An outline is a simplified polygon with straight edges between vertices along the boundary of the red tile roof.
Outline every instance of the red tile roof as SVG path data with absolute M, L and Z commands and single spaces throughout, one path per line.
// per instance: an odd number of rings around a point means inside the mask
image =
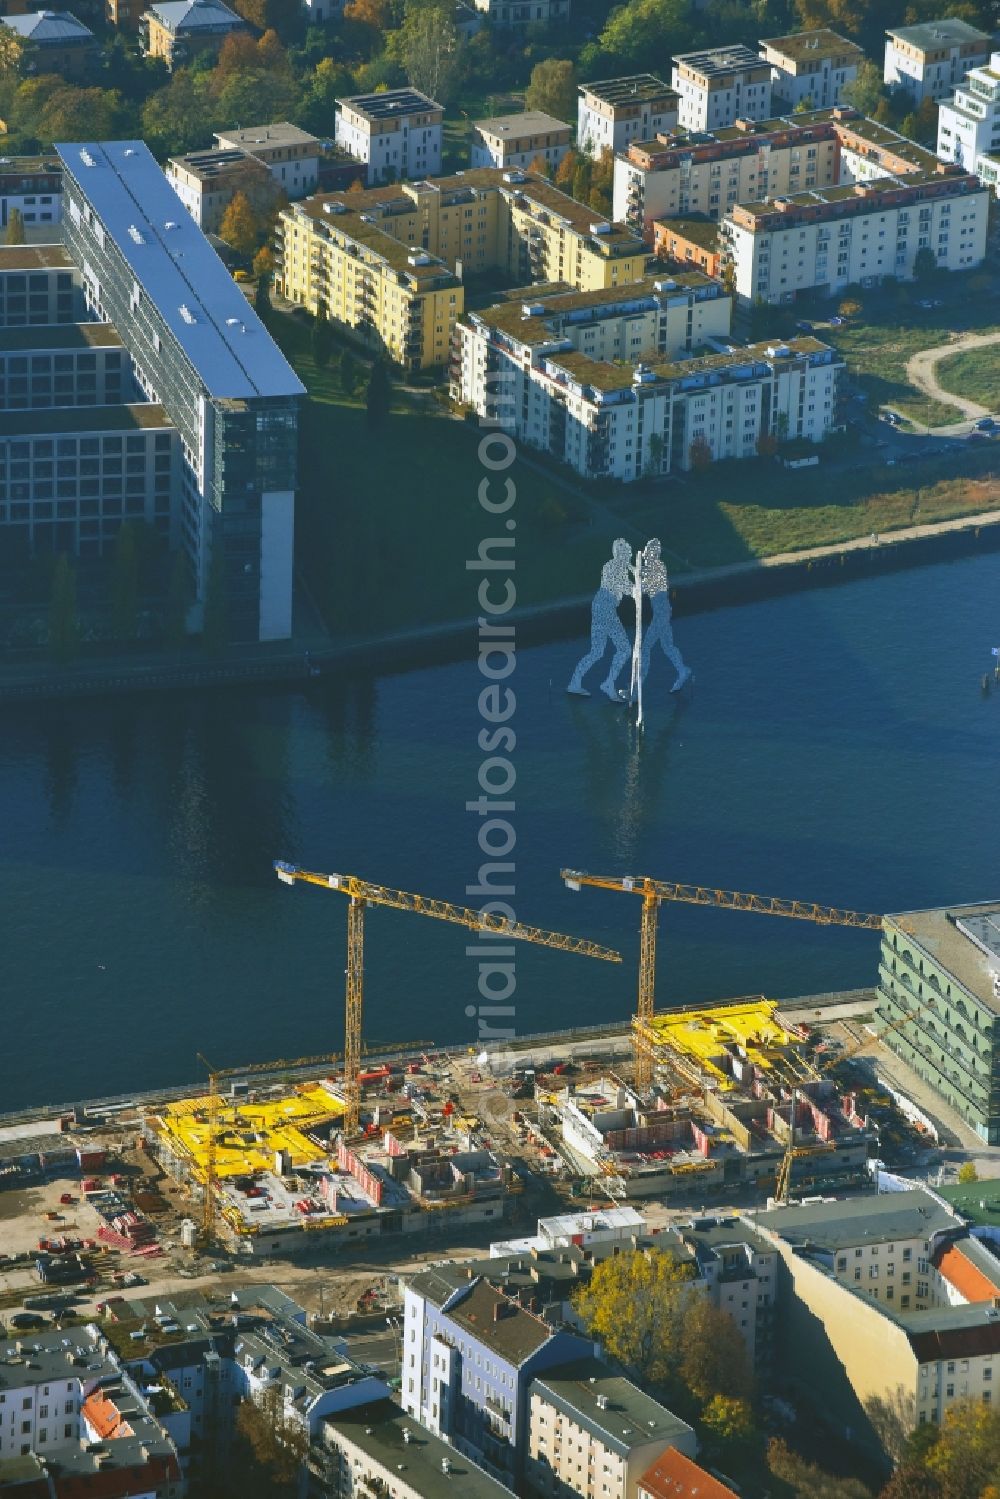
M 945 1244 L 933 1259 L 939 1272 L 964 1298 L 966 1302 L 992 1302 L 998 1295 L 998 1288 L 963 1252 L 960 1244 Z
M 654 1499 L 738 1499 L 733 1491 L 675 1448 L 668 1448 L 650 1467 L 638 1481 L 639 1496 L 647 1495 Z

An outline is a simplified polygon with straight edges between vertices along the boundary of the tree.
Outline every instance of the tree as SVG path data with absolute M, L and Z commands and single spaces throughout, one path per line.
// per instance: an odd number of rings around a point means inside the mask
M 746 1448 L 754 1435 L 755 1427 L 752 1408 L 746 1400 L 719 1394 L 712 1397 L 701 1415 L 700 1424 L 706 1441 L 723 1457 L 733 1455 Z
M 111 588 L 112 632 L 117 640 L 133 640 L 136 634 L 139 597 L 139 556 L 136 529 L 131 523 L 126 522 L 121 526 L 116 539 L 112 563 Z
M 579 158 L 578 153 L 570 148 L 564 155 L 557 166 L 554 179 L 557 185 L 567 191 L 572 192 L 573 184 Z
M 302 8 L 298 0 L 234 0 L 234 9 L 253 26 L 262 31 L 273 31 L 285 42 L 297 41 L 302 32 Z
M 68 556 L 61 552 L 55 564 L 51 588 L 49 618 L 49 648 L 56 660 L 62 663 L 72 660 L 76 653 L 79 641 L 79 629 L 77 609 L 76 576 Z
M 368 425 L 376 429 L 383 426 L 391 408 L 391 391 L 387 367 L 384 359 L 378 358 L 373 363 L 366 391 L 366 414 Z
M 426 3 L 409 9 L 399 33 L 391 33 L 396 45 L 386 49 L 391 56 L 397 57 L 412 85 L 435 100 L 446 105 L 454 101 L 461 72 L 460 37 L 455 24 L 452 5 Z
M 25 241 L 25 236 L 23 216 L 20 210 L 15 207 L 10 210 L 5 237 L 5 244 L 12 246 L 23 245 Z
M 938 273 L 938 266 L 936 257 L 932 249 L 926 246 L 918 249 L 914 258 L 913 269 L 914 279 L 919 283 L 926 283 L 934 279 Z
M 771 1473 L 789 1487 L 796 1499 L 871 1499 L 870 1491 L 860 1480 L 832 1476 L 794 1452 L 781 1439 L 772 1439 L 767 1445 L 767 1465 Z
M 241 258 L 249 260 L 256 250 L 260 236 L 261 228 L 258 217 L 254 211 L 245 192 L 237 191 L 229 203 L 223 215 L 219 229 L 220 236 Z
M 971 1184 L 979 1181 L 979 1175 L 974 1161 L 966 1161 L 960 1166 L 957 1179 L 960 1184 Z
M 296 1418 L 288 1416 L 285 1411 L 282 1384 L 267 1387 L 257 1399 L 243 1400 L 236 1414 L 235 1423 L 238 1439 L 236 1492 L 254 1499 L 258 1493 L 270 1499 L 293 1499 L 298 1492 L 302 1466 L 309 1449 L 308 1430 Z
M 527 108 L 543 112 L 570 123 L 575 120 L 577 111 L 577 76 L 573 61 L 554 58 L 547 58 L 536 64 L 532 70 L 525 98 Z
M 688 455 L 690 468 L 697 472 L 704 472 L 712 463 L 712 453 L 710 445 L 702 433 L 698 433 L 691 442 Z
M 648 67 L 650 58 L 665 53 L 675 53 L 687 50 L 695 35 L 692 13 L 687 0 L 629 0 L 626 4 L 613 8 L 597 43 L 598 52 L 616 64 Z
M 360 370 L 357 362 L 348 350 L 345 350 L 341 357 L 340 363 L 339 376 L 341 388 L 345 395 L 352 398 L 357 391 L 361 376 Z
M 865 59 L 859 66 L 856 79 L 845 86 L 842 91 L 843 100 L 866 116 L 873 116 L 883 96 L 884 87 L 882 73 L 872 61 Z
M 769 458 L 775 456 L 778 446 L 777 436 L 763 429 L 759 434 L 755 444 L 758 457 Z
M 747 1358 L 746 1344 L 733 1318 L 703 1295 L 690 1298 L 684 1308 L 680 1342 L 680 1375 L 685 1386 L 699 1401 L 707 1403 L 717 1396 L 745 1399 L 751 1392 L 752 1376 Z
M 838 308 L 838 315 L 845 319 L 850 319 L 859 315 L 862 310 L 862 303 L 856 298 L 850 297 L 846 297 L 840 301 Z
M 942 1422 L 940 1439 L 929 1449 L 924 1467 L 940 1484 L 943 1499 L 979 1499 L 987 1484 L 996 1482 L 1000 1469 L 1000 1413 L 977 1401 L 968 1400 L 953 1406 L 946 1411 Z
M 543 153 L 538 153 L 527 166 L 529 171 L 547 179 L 551 179 L 552 175 L 552 170 L 551 163 L 548 161 Z
M 325 368 L 329 363 L 334 347 L 334 339 L 332 327 L 324 312 L 319 312 L 313 325 L 311 339 L 311 351 L 313 359 L 319 369 Z
M 666 1383 L 671 1377 L 680 1344 L 682 1303 L 693 1272 L 667 1251 L 652 1249 L 622 1254 L 595 1265 L 589 1282 L 574 1299 L 575 1309 L 590 1332 L 601 1341 L 608 1353 L 652 1383 Z
M 364 24 L 377 32 L 384 32 L 390 25 L 392 18 L 392 0 L 351 0 L 344 8 L 344 16 L 348 20 Z
M 188 151 L 211 136 L 214 122 L 213 117 L 214 104 L 208 78 L 188 68 L 174 70 L 168 85 L 154 94 L 147 100 L 142 112 L 142 134 L 156 155 L 164 156 Z

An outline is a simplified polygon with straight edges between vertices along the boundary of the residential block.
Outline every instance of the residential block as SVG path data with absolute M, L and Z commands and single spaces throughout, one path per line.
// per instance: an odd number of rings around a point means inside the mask
M 429 176 L 440 171 L 443 111 L 442 107 L 415 89 L 401 88 L 340 99 L 336 125 L 336 143 L 351 156 L 366 165 L 368 182 L 373 185 Z
M 771 116 L 772 73 L 769 63 L 742 44 L 674 55 L 671 83 L 678 95 L 678 126 L 683 129 L 697 131 L 714 130 L 734 124 L 738 119 L 761 120 Z
M 673 129 L 677 125 L 679 98 L 678 93 L 653 74 L 637 74 L 580 85 L 577 124 L 577 149 L 597 159 L 607 150 L 616 153 L 627 149 L 631 142 L 650 139 L 662 131 Z
M 856 80 L 859 66 L 864 59 L 863 48 L 827 28 L 818 28 L 760 41 L 760 54 L 771 66 L 772 90 L 775 107 L 786 109 L 824 109 L 841 103 L 844 88 Z
M 917 106 L 926 98 L 939 100 L 954 92 L 970 70 L 987 64 L 993 41 L 988 34 L 961 19 L 943 18 L 935 21 L 887 30 L 884 54 L 883 78 L 886 85 L 908 92 Z
M 539 157 L 545 161 L 552 173 L 572 146 L 572 126 L 542 111 L 527 110 L 522 113 L 475 121 L 473 129 L 470 163 L 473 168 L 486 167 L 508 168 L 513 167 L 531 167 Z

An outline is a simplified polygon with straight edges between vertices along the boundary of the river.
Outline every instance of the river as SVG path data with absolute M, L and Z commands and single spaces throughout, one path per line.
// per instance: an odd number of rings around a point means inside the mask
M 346 904 L 340 894 L 277 884 L 270 863 L 278 856 L 461 902 L 477 877 L 479 817 L 464 806 L 477 795 L 480 674 L 470 661 L 390 676 L 315 682 L 302 691 L 237 691 L 5 708 L 0 806 L 1 999 L 0 1110 L 185 1081 L 200 1076 L 199 1049 L 218 1066 L 341 1048 Z M 621 894 L 563 889 L 558 867 L 641 873 L 881 912 L 997 896 L 997 748 L 1000 741 L 1000 691 L 983 698 L 979 681 L 1000 634 L 996 605 L 997 559 L 985 556 L 681 619 L 677 638 L 697 677 L 691 696 L 669 697 L 670 670 L 661 656 L 650 671 L 644 735 L 604 698 L 569 699 L 562 690 L 583 643 L 568 641 L 524 650 L 510 681 L 517 695 L 515 909 L 525 922 L 588 935 L 623 951 L 624 968 L 528 947 L 518 949 L 515 1026 L 522 1031 L 626 1017 L 634 1001 L 639 901 Z M 658 1004 L 759 993 L 782 997 L 872 982 L 878 953 L 875 934 L 675 905 L 662 912 Z M 367 922 L 366 1033 L 373 1041 L 474 1039 L 477 967 L 463 931 L 406 914 L 371 910 Z

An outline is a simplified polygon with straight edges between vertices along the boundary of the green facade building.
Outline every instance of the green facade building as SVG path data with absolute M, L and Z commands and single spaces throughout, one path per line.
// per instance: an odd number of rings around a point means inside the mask
M 913 912 L 885 917 L 880 962 L 878 1011 L 881 1025 L 896 1025 L 884 1042 L 923 1078 L 989 1144 L 1000 1144 L 1000 902 Z

